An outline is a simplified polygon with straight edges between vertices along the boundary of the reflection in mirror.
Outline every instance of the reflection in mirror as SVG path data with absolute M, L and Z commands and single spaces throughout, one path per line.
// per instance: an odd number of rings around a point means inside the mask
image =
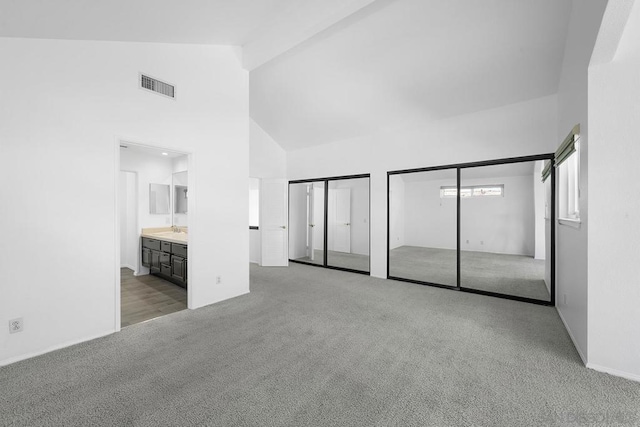
M 151 183 L 153 184 L 149 184 L 149 214 L 169 214 L 170 194 L 170 186 L 162 184 L 155 184 Z
M 315 264 L 324 265 L 324 181 L 304 183 L 292 183 L 289 187 L 289 258 L 293 260 Z
M 461 169 L 461 204 L 460 221 L 461 257 L 460 264 L 461 274 L 460 283 L 462 287 L 542 300 L 550 302 L 550 264 L 546 262 L 548 249 L 546 242 L 550 242 L 550 223 L 545 218 L 545 186 L 541 180 L 542 162 L 523 162 Z
M 442 189 L 457 189 L 457 169 L 452 169 L 439 170 L 389 175 L 389 276 L 449 286 L 457 286 L 457 198 Z
M 188 172 L 186 171 L 173 173 L 172 177 L 173 191 L 173 225 L 178 226 L 187 226 L 188 198 Z
M 363 178 L 328 181 L 328 218 L 327 265 L 361 271 L 369 272 L 369 178 Z
M 260 179 L 249 177 L 249 228 L 259 228 L 259 217 L 260 195 Z

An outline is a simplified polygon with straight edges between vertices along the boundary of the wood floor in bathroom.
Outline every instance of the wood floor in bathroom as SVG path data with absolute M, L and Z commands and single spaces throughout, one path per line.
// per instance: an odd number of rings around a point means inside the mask
M 121 326 L 124 327 L 179 311 L 187 308 L 187 291 L 172 283 L 152 275 L 134 276 L 132 270 L 127 268 L 121 268 Z

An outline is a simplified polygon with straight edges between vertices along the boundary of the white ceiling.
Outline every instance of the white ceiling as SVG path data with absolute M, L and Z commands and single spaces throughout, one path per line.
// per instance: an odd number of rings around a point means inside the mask
M 399 128 L 532 99 L 557 93 L 570 12 L 570 0 L 378 0 L 378 8 L 345 25 L 339 24 L 252 71 L 250 76 L 251 117 L 285 149 L 290 150 L 373 133 L 382 128 Z
M 571 0 L 183 0 L 179 2 L 167 0 L 0 0 L 0 36 L 38 38 L 243 45 L 243 64 L 250 70 L 251 117 L 284 148 L 290 150 L 373 133 L 381 129 L 401 128 L 439 119 L 505 105 L 556 93 L 564 50 Z
M 0 36 L 37 38 L 183 43 L 242 45 L 263 27 L 267 26 L 286 10 L 302 0 L 110 0 L 106 1 L 84 0 L 0 0 Z

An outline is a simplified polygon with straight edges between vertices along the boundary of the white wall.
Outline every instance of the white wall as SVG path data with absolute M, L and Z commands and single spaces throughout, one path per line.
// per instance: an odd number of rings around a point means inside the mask
M 313 198 L 314 196 L 313 215 L 314 224 L 313 233 L 313 239 L 314 249 L 324 250 L 324 231 L 325 227 L 324 218 L 324 206 L 325 202 L 324 197 L 324 181 L 319 183 L 314 183 Z
M 453 170 L 453 179 L 422 181 L 409 181 L 404 183 L 404 206 L 400 209 L 404 214 L 405 244 L 409 246 L 427 247 L 456 250 L 457 244 L 457 198 L 440 198 L 440 186 L 456 186 L 456 172 Z M 392 205 L 392 210 L 396 210 L 396 206 Z M 464 244 L 462 249 L 467 249 Z
M 250 258 L 249 260 L 251 263 L 260 264 L 261 260 L 261 239 L 260 230 L 250 230 Z
M 636 1 L 633 6 L 613 61 L 599 65 L 592 65 L 589 70 L 589 152 L 588 165 L 590 177 L 589 184 L 589 234 L 588 263 L 589 284 L 588 295 L 588 366 L 611 373 L 640 381 L 640 276 L 638 272 L 640 261 L 640 198 L 637 193 L 640 176 L 640 146 L 638 142 L 638 119 L 640 115 L 640 2 Z M 625 24 L 617 22 L 612 26 L 603 28 L 597 38 L 606 38 L 609 33 L 617 31 Z
M 386 239 L 387 171 L 391 170 L 439 165 L 545 153 L 554 150 L 557 139 L 557 100 L 554 95 L 520 103 L 438 121 L 417 129 L 403 130 L 382 130 L 378 134 L 287 152 L 287 171 L 289 179 L 298 179 L 366 173 L 371 173 L 371 275 L 377 277 L 386 277 Z
M 405 204 L 405 184 L 403 178 L 398 175 L 391 175 L 389 178 L 389 249 L 394 249 L 405 245 Z
M 137 274 L 139 270 L 139 237 L 140 233 L 138 228 L 137 187 L 137 174 L 134 172 L 124 172 L 120 171 L 120 186 L 119 190 L 120 204 L 120 237 L 121 267 L 126 267 L 131 269 Z
M 188 188 L 188 158 L 187 154 L 182 156 L 179 156 L 172 159 L 172 164 L 173 172 L 171 192 L 172 202 L 172 225 L 183 226 L 188 226 L 188 205 L 187 208 L 187 213 L 176 213 L 175 196 L 175 192 L 174 185 L 186 185 Z
M 194 154 L 188 182 L 193 196 L 189 206 L 191 236 L 189 246 L 190 308 L 195 308 L 249 292 L 249 241 L 246 213 L 249 207 L 245 181 L 249 174 L 248 73 L 240 67 L 238 47 L 0 38 L 0 56 L 10 59 L 10 66 L 0 67 L 0 78 L 5 82 L 0 99 L 0 178 L 3 182 L 18 176 L 17 185 L 0 187 L 0 200 L 13 200 L 11 207 L 0 203 L 0 219 L 10 225 L 0 246 L 0 321 L 6 325 L 8 319 L 24 317 L 25 331 L 10 335 L 7 328 L 0 328 L 0 364 L 18 359 L 116 331 L 116 284 L 120 259 L 117 241 L 118 137 Z M 142 71 L 176 84 L 178 99 L 172 100 L 138 89 L 138 73 Z M 222 284 L 215 284 L 215 276 L 221 276 Z
M 607 0 L 596 0 L 587 2 L 580 0 L 572 0 L 572 8 L 558 93 L 558 126 L 555 137 L 554 151 L 577 123 L 581 125 L 580 194 L 580 214 L 582 223 L 579 229 L 564 225 L 558 225 L 556 237 L 556 295 L 557 308 L 582 358 L 586 363 L 588 341 L 587 334 L 587 237 L 589 218 L 588 205 L 588 188 L 589 126 L 587 114 L 587 69 Z
M 489 179 L 465 179 L 463 170 L 463 185 L 504 184 L 504 197 L 468 198 L 461 200 L 461 250 L 533 256 L 535 243 L 534 238 L 534 207 L 533 188 L 531 176 L 493 177 Z M 445 186 L 455 186 L 455 176 L 453 180 L 409 181 L 405 183 L 405 241 L 408 246 L 429 247 L 456 250 L 457 245 L 457 229 L 456 198 L 440 198 L 440 187 Z
M 171 188 L 172 181 L 173 165 L 172 159 L 155 156 L 147 153 L 132 151 L 128 149 L 120 149 L 120 170 L 136 172 L 138 177 L 137 190 L 138 223 L 140 228 L 159 227 L 168 227 L 172 226 L 171 205 L 168 214 L 151 214 L 149 202 L 150 192 L 149 188 L 150 184 L 160 184 L 169 186 Z
M 484 185 L 493 183 L 504 185 L 504 197 L 476 197 L 461 199 L 461 246 L 463 250 L 509 254 L 530 256 L 534 256 L 535 248 L 534 194 L 531 175 L 523 176 L 493 177 L 489 182 L 485 179 L 465 179 L 463 170 L 462 186 Z
M 534 258 L 537 259 L 542 260 L 546 259 L 546 244 L 545 240 L 546 236 L 545 211 L 545 185 L 541 179 L 541 173 L 544 162 L 541 161 L 536 163 L 536 167 L 534 169 L 534 173 L 532 177 L 532 184 L 534 196 L 534 214 L 535 220 L 534 224 L 535 230 L 535 251 Z
M 127 203 L 127 175 L 132 173 L 123 172 L 121 171 L 119 175 L 119 204 L 120 225 L 121 223 L 120 233 L 121 249 L 120 251 L 121 259 L 120 263 L 122 268 L 123 267 L 127 266 L 128 257 L 127 259 L 128 252 L 127 243 L 127 212 L 128 208 Z

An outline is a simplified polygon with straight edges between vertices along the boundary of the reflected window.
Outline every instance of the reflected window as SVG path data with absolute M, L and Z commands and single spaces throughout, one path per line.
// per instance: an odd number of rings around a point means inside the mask
M 559 182 L 560 218 L 565 219 L 580 220 L 579 203 L 579 154 L 580 152 L 578 138 L 574 144 L 575 152 L 568 157 L 559 167 Z
M 504 192 L 504 185 L 491 185 L 489 186 L 469 186 L 461 187 L 460 192 L 460 198 L 477 197 L 482 197 L 503 196 Z M 440 198 L 457 198 L 457 187 L 440 187 Z

